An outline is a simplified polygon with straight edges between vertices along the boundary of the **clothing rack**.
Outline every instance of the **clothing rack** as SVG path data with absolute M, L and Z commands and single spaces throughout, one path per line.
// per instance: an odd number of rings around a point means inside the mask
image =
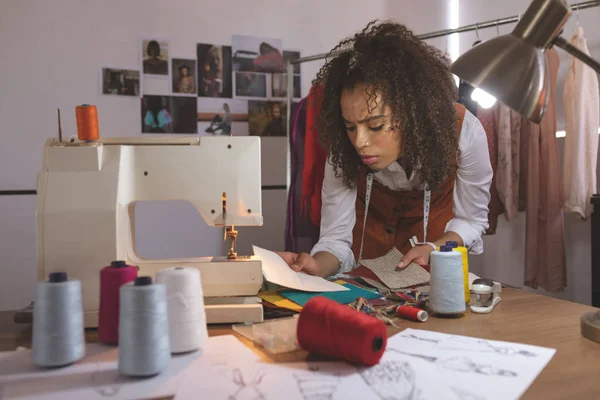
M 291 184 L 291 162 L 290 133 L 291 114 L 293 91 L 293 67 L 298 64 L 315 61 L 337 56 L 348 50 L 339 50 L 334 52 L 318 54 L 294 59 L 288 61 L 286 66 L 287 72 L 287 85 L 286 130 L 287 134 L 286 149 L 286 159 L 287 163 L 286 168 L 286 199 L 289 199 L 289 192 Z M 592 269 L 591 273 L 592 287 L 592 306 L 596 307 L 600 307 L 600 245 L 594 247 L 593 243 L 600 243 L 600 194 L 596 194 L 589 200 L 593 203 L 592 224 Z M 463 26 L 459 28 L 440 30 L 418 35 L 419 39 L 424 40 L 441 37 L 453 34 L 479 30 L 519 22 L 521 15 L 506 17 Z M 596 7 L 600 7 L 600 0 L 593 0 L 570 4 L 570 9 L 577 11 Z

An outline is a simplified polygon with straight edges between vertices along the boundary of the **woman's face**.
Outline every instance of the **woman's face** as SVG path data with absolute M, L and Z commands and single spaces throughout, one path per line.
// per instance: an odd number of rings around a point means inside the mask
M 189 74 L 189 72 L 187 68 L 182 68 L 181 73 L 183 77 L 187 77 Z
M 400 156 L 400 132 L 396 129 L 392 129 L 392 120 L 391 109 L 382 102 L 381 94 L 377 94 L 375 104 L 366 92 L 364 85 L 359 85 L 351 89 L 345 89 L 341 96 L 341 109 L 347 133 L 350 140 L 364 164 L 375 170 L 384 169 L 396 161 Z

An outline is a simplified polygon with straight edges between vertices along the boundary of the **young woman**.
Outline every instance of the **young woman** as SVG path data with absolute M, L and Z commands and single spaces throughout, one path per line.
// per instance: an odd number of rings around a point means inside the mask
M 329 148 L 322 191 L 320 239 L 309 254 L 279 253 L 292 269 L 319 276 L 328 276 L 353 269 L 361 260 L 379 257 L 395 247 L 405 255 L 397 267 L 402 268 L 412 261 L 427 265 L 431 251 L 447 241 L 455 241 L 475 254 L 482 253 L 482 235 L 488 226 L 488 207 L 492 174 L 486 135 L 478 119 L 457 102 L 456 85 L 448 68 L 449 62 L 441 52 L 418 39 L 404 26 L 394 23 L 368 24 L 363 31 L 340 43 L 334 50 L 348 50 L 329 59 L 319 72 L 313 86 L 321 101 L 317 127 L 321 141 Z

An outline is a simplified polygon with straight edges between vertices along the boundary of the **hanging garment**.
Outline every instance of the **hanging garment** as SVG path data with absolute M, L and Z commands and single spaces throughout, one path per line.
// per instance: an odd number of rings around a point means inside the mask
M 547 110 L 539 125 L 528 121 L 522 132 L 528 137 L 527 204 L 525 258 L 525 285 L 534 288 L 541 287 L 550 292 L 562 291 L 566 285 L 566 264 L 563 215 L 561 207 L 562 203 L 558 149 L 556 134 L 556 85 L 560 59 L 555 49 L 550 49 L 547 54 L 550 76 L 549 100 Z
M 578 213 L 583 219 L 590 216 L 592 211 L 591 198 L 596 192 L 596 169 L 598 146 L 598 128 L 600 124 L 600 98 L 598 86 L 598 80 L 596 72 L 581 61 L 571 56 L 570 64 L 565 78 L 564 93 L 565 130 L 566 134 L 564 144 L 562 187 L 564 201 L 564 211 Z M 579 26 L 571 40 L 571 44 L 586 54 L 590 55 L 586 42 L 583 29 Z
M 308 253 L 318 240 L 319 234 L 319 226 L 314 224 L 308 219 L 303 217 L 301 213 L 302 181 L 302 175 L 304 168 L 304 145 L 306 121 L 306 107 L 307 101 L 304 99 L 297 103 L 293 103 L 290 124 L 290 164 L 291 168 L 290 179 L 290 186 L 288 198 L 288 211 L 286 223 L 286 238 L 285 251 L 289 251 L 298 253 L 303 252 Z
M 505 210 L 505 215 L 507 220 L 511 220 L 516 214 L 516 208 L 513 204 L 512 167 L 512 154 L 511 131 L 511 121 L 510 108 L 504 104 L 500 104 L 499 109 L 498 148 L 498 163 L 496 173 L 496 185 L 499 196 Z
M 521 195 L 520 190 L 521 160 L 521 121 L 522 117 L 521 114 L 511 109 L 510 111 L 511 125 L 511 139 L 512 161 L 511 181 L 512 201 L 513 211 L 515 215 L 519 210 L 519 203 Z
M 518 211 L 519 195 L 519 177 L 520 157 L 519 153 L 520 143 L 521 116 L 504 104 L 499 104 L 498 152 L 498 164 L 496 174 L 496 179 L 497 190 L 505 211 L 504 216 L 509 221 L 516 217 Z
M 520 173 L 518 181 L 518 197 L 517 206 L 519 212 L 525 212 L 527 209 L 528 177 L 528 170 L 530 154 L 529 149 L 529 138 L 528 133 L 530 120 L 529 122 L 526 117 L 520 115 L 520 136 L 519 161 Z
M 302 185 L 302 207 L 303 215 L 309 215 L 311 222 L 318 226 L 321 218 L 321 205 L 322 203 L 321 194 L 324 178 L 324 173 L 327 156 L 327 150 L 320 145 L 316 123 L 322 101 L 322 89 L 314 87 L 312 87 L 307 98 L 305 143 L 304 148 L 304 165 Z
M 498 160 L 498 141 L 499 115 L 500 103 L 496 102 L 492 107 L 486 109 L 481 107 L 477 116 L 486 133 L 490 160 L 493 172 L 493 176 L 490 191 L 490 201 L 488 206 L 489 210 L 488 216 L 489 226 L 485 233 L 487 235 L 495 234 L 498 222 L 498 216 L 505 212 L 496 187 L 497 175 L 496 175 Z

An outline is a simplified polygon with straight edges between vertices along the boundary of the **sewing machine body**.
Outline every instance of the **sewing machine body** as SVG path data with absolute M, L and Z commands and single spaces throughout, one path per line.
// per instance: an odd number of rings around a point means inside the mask
M 183 259 L 154 260 L 140 258 L 135 250 L 134 203 L 142 201 L 186 200 L 193 204 L 208 225 L 223 228 L 239 226 L 262 226 L 260 150 L 260 137 L 201 137 L 195 136 L 164 138 L 110 138 L 88 143 L 77 142 L 66 143 L 50 138 L 45 143 L 42 166 L 37 181 L 36 230 L 38 280 L 47 279 L 48 273 L 65 270 L 70 278 L 82 280 L 85 327 L 97 327 L 99 304 L 100 270 L 114 260 L 122 260 L 139 267 L 139 275 L 153 276 L 159 269 L 175 266 L 192 266 L 200 269 L 208 323 L 263 321 L 263 308 L 257 294 L 263 282 L 261 262 L 251 256 L 230 259 L 226 256 Z

